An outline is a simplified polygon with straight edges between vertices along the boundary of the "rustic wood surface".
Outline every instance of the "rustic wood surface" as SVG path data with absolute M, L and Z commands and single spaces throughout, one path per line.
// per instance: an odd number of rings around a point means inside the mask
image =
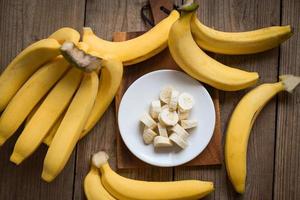
M 118 172 L 127 177 L 145 180 L 174 180 L 194 178 L 214 181 L 216 189 L 214 193 L 205 199 L 299 199 L 300 193 L 300 104 L 300 90 L 298 89 L 293 95 L 281 94 L 267 105 L 258 118 L 251 134 L 248 153 L 248 173 L 246 193 L 242 196 L 236 194 L 227 179 L 224 165 L 220 167 L 189 167 L 178 169 L 153 167 L 146 170 L 123 170 Z M 148 0 L 126 0 L 122 1 L 112 0 L 67 0 L 63 1 L 55 0 L 50 1 L 42 0 L 0 0 L 0 71 L 25 47 L 32 42 L 45 37 L 61 26 L 70 26 L 80 30 L 82 26 L 91 26 L 99 37 L 111 40 L 113 32 L 120 31 L 142 31 L 150 28 L 140 19 L 140 9 Z M 198 0 L 200 5 L 198 16 L 203 23 L 220 30 L 231 31 L 249 30 L 271 25 L 290 24 L 294 27 L 294 36 L 280 47 L 266 52 L 247 56 L 226 56 L 209 54 L 218 60 L 226 64 L 253 71 L 258 71 L 261 76 L 261 82 L 276 81 L 279 74 L 289 73 L 300 75 L 300 0 Z M 102 119 L 88 136 L 81 140 L 62 174 L 52 184 L 47 184 L 40 179 L 43 160 L 46 150 L 45 146 L 41 147 L 33 156 L 17 167 L 8 161 L 18 134 L 10 139 L 0 150 L 0 199 L 6 200 L 33 199 L 85 199 L 82 187 L 83 179 L 89 168 L 90 154 L 102 149 L 107 150 L 111 157 L 111 164 L 115 169 L 116 163 L 115 127 L 116 122 L 114 108 L 112 104 Z M 237 102 L 246 91 L 231 93 L 221 93 L 222 133 L 226 130 L 228 118 Z

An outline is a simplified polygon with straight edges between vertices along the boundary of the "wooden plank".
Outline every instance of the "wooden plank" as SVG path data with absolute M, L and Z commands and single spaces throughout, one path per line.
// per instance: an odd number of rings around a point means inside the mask
M 274 187 L 274 199 L 298 199 L 300 195 L 300 159 L 299 155 L 300 149 L 300 122 L 300 88 L 298 87 L 292 95 L 283 93 L 279 95 L 278 102 L 277 127 L 276 148 L 275 166 Z M 300 20 L 299 16 L 300 6 L 300 2 L 295 0 L 284 0 L 282 3 L 282 25 L 291 24 L 294 29 L 294 34 L 290 40 L 283 44 L 280 53 L 280 67 L 279 74 L 292 74 L 300 76 Z
M 145 26 L 140 16 L 140 10 L 143 5 L 147 4 L 147 0 L 138 0 L 116 1 L 107 0 L 97 1 L 87 0 L 86 11 L 86 21 L 85 26 L 90 26 L 99 37 L 109 40 L 112 40 L 113 33 L 117 31 L 141 31 L 146 30 Z M 82 186 L 84 177 L 88 174 L 90 157 L 94 153 L 100 150 L 105 150 L 110 156 L 110 163 L 113 168 L 116 169 L 116 139 L 115 135 L 116 119 L 114 109 L 114 102 L 106 112 L 100 121 L 90 134 L 85 137 L 78 145 L 77 151 L 76 170 L 74 197 L 76 199 L 84 199 L 84 194 Z M 144 180 L 172 180 L 173 171 L 170 169 L 152 168 L 148 170 L 126 170 L 118 171 L 121 175 L 132 178 Z
M 39 1 L 33 0 L 29 1 L 15 0 L 16 1 L 2 0 L 0 4 L 0 45 L 2 48 L 0 55 L 0 71 L 3 71 L 8 64 L 20 51 L 31 43 L 39 39 L 46 37 L 58 28 L 64 26 L 69 26 L 77 28 L 83 26 L 84 12 L 84 1 L 76 0 L 72 0 L 62 1 L 58 0 L 50 1 Z M 1 160 L 0 165 L 0 199 L 26 199 L 30 200 L 35 199 L 72 199 L 75 154 L 73 154 L 69 162 L 64 170 L 56 180 L 50 184 L 45 183 L 40 177 L 42 172 L 43 160 L 47 150 L 44 145 L 32 156 L 22 164 L 18 166 L 13 165 L 9 160 L 10 155 L 12 152 L 17 136 L 17 134 L 7 142 L 4 146 L 0 148 L 0 156 Z
M 206 199 L 231 199 L 235 198 L 252 199 L 272 199 L 273 167 L 276 109 L 276 101 L 272 100 L 261 113 L 257 120 L 253 128 L 248 149 L 248 174 L 246 192 L 242 197 L 237 195 L 233 190 L 229 181 L 228 181 L 224 164 L 221 168 L 201 167 L 178 169 L 175 172 L 175 180 L 194 178 L 214 181 L 216 191 Z M 267 0 L 263 1 L 257 0 L 243 1 L 221 0 L 198 0 L 200 7 L 198 13 L 199 19 L 205 24 L 220 30 L 229 31 L 242 31 L 255 29 L 276 24 L 280 24 L 280 0 Z M 213 57 L 225 64 L 251 71 L 259 71 L 261 78 L 260 82 L 270 82 L 277 80 L 278 48 L 260 54 L 243 56 L 228 56 L 209 54 Z M 222 130 L 225 135 L 226 126 L 231 113 L 241 97 L 245 94 L 246 91 L 234 92 L 221 93 L 221 106 Z

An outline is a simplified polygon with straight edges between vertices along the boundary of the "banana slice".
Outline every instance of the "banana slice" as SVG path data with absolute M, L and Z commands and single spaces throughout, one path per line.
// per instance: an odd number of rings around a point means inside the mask
M 163 124 L 159 123 L 157 123 L 158 131 L 160 136 L 167 137 L 168 137 L 168 134 L 167 129 Z
M 165 103 L 168 104 L 170 100 L 172 89 L 173 91 L 173 87 L 171 86 L 166 86 L 161 90 L 160 95 L 160 100 Z
M 188 143 L 184 140 L 176 133 L 172 133 L 170 137 L 169 138 L 169 139 L 183 149 L 185 149 L 188 145 Z
M 171 147 L 172 145 L 172 144 L 169 138 L 167 137 L 160 136 L 156 136 L 154 139 L 154 147 Z
M 172 131 L 178 135 L 178 136 L 184 140 L 185 140 L 189 137 L 189 133 L 182 127 L 178 124 L 177 124 L 171 128 L 171 132 Z
M 143 133 L 143 139 L 146 145 L 147 144 L 151 144 L 153 141 L 153 139 L 157 136 L 157 132 L 156 134 L 153 130 L 149 129 L 145 129 Z
M 144 114 L 141 118 L 140 120 L 144 125 L 150 129 L 154 129 L 156 127 L 156 123 L 153 119 L 148 113 L 144 113 Z
M 177 107 L 179 96 L 180 93 L 176 90 L 174 89 L 172 89 L 169 103 L 169 108 L 171 111 L 175 111 L 177 108 Z
M 196 127 L 197 125 L 197 120 L 181 120 L 180 123 L 182 127 L 182 128 L 186 129 L 190 129 Z
M 185 112 L 191 110 L 194 105 L 194 100 L 193 96 L 187 93 L 183 93 L 179 95 L 178 99 L 178 103 L 179 109 L 181 112 Z
M 150 115 L 151 115 L 153 119 L 157 119 L 159 114 L 161 111 L 161 102 L 158 100 L 154 100 L 156 101 L 152 101 L 150 111 Z
M 161 121 L 163 125 L 169 126 L 173 126 L 177 123 L 179 119 L 178 115 L 176 111 L 172 111 L 172 112 L 168 110 L 163 110 L 159 115 L 158 119 L 159 119 L 160 123 Z
M 182 112 L 179 110 L 178 112 L 179 120 L 183 120 L 188 119 L 189 115 L 189 111 L 183 112 Z

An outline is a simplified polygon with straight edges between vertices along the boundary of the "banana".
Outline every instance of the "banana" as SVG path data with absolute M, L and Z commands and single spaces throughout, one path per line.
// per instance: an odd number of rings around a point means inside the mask
M 188 119 L 189 115 L 189 111 L 183 112 L 182 112 L 179 110 L 178 112 L 179 120 L 184 120 Z
M 69 104 L 81 81 L 82 73 L 78 70 L 72 67 L 67 73 L 56 85 L 48 95 L 25 127 L 18 139 L 15 145 L 14 150 L 11 156 L 10 160 L 15 163 L 19 164 L 36 150 L 42 142 L 60 116 Z
M 157 119 L 159 114 L 161 111 L 161 102 L 158 100 L 154 100 L 156 101 L 152 101 L 151 104 L 150 110 L 150 114 L 153 119 Z
M 44 139 L 43 138 L 43 143 L 47 144 L 46 145 L 50 146 L 53 139 L 63 119 L 64 115 L 63 113 L 58 119 L 47 133 Z
M 51 34 L 48 38 L 51 38 L 56 40 L 61 44 L 63 44 L 65 42 L 72 42 L 76 44 L 79 42 L 80 38 L 80 33 L 74 29 L 68 27 L 64 27 L 59 29 L 58 30 Z
M 111 58 L 106 60 L 102 60 L 101 65 L 102 65 L 98 91 L 96 100 L 92 110 L 81 134 L 80 138 L 84 137 L 96 124 L 101 118 L 104 113 L 113 100 L 116 93 L 120 85 L 122 79 L 123 73 L 123 66 L 121 62 L 120 61 L 113 58 Z
M 166 147 L 171 147 L 172 145 L 172 144 L 169 138 L 167 137 L 161 136 L 157 136 L 154 138 L 154 142 L 153 143 L 155 148 Z
M 142 117 L 141 116 L 140 120 L 144 125 L 150 129 L 154 129 L 157 125 L 156 123 L 148 113 L 144 113 Z
M 114 197 L 109 194 L 104 187 L 101 182 L 101 176 L 99 172 L 98 168 L 92 165 L 89 172 L 85 178 L 84 181 L 84 191 L 86 196 L 88 200 L 116 200 Z
M 154 141 L 153 140 L 157 135 L 153 130 L 146 128 L 143 133 L 143 139 L 145 144 L 150 144 Z
M 47 62 L 59 55 L 59 51 L 60 45 L 55 39 L 44 39 L 39 41 L 32 44 L 22 51 L 8 66 L 0 76 L 0 112 L 3 111 L 11 99 L 28 79 L 38 68 Z
M 228 91 L 234 91 L 244 89 L 256 83 L 259 77 L 257 73 L 252 72 L 252 73 L 229 67 L 224 65 L 213 59 L 206 54 L 198 47 L 193 38 L 191 32 L 190 24 L 191 20 L 195 13 L 195 11 L 198 7 L 198 5 L 193 3 L 189 7 L 189 9 L 184 10 L 193 10 L 183 14 L 172 26 L 169 34 L 169 38 L 168 42 L 170 51 L 172 56 L 177 64 L 188 74 L 194 78 L 218 89 Z
M 291 92 L 300 82 L 300 77 L 296 77 L 291 75 L 280 76 L 280 82 L 274 83 L 263 84 L 259 86 L 252 90 L 243 97 L 238 104 L 233 112 L 232 116 L 231 116 L 227 130 L 225 144 L 225 160 L 227 172 L 229 178 L 233 185 L 235 189 L 238 193 L 244 193 L 245 189 L 246 171 L 246 156 L 247 150 L 248 140 L 251 130 L 256 118 L 260 112 L 270 99 L 280 92 L 285 90 Z
M 92 161 L 95 166 L 100 169 L 101 173 L 101 180 L 103 185 L 107 191 L 117 199 L 128 200 L 176 200 L 192 200 L 199 199 L 205 196 L 214 191 L 214 187 L 212 182 L 201 181 L 197 180 L 189 180 L 166 182 L 152 182 L 140 181 L 126 178 L 119 175 L 111 169 L 108 163 L 108 155 L 104 152 L 99 152 L 93 155 Z
M 159 122 L 158 124 L 157 122 L 158 131 L 160 136 L 167 137 L 168 137 L 168 134 L 167 129 L 164 125 Z
M 233 55 L 248 54 L 256 53 L 268 50 L 273 48 L 279 45 L 293 35 L 293 32 L 291 26 L 274 26 L 251 31 L 243 32 L 226 32 L 218 31 L 208 27 L 203 24 L 197 19 L 196 15 L 194 15 L 191 21 L 191 30 L 195 40 L 198 45 L 202 48 L 209 51 L 217 53 Z
M 181 93 L 178 98 L 178 106 L 180 111 L 182 112 L 186 112 L 190 110 L 191 110 L 194 105 L 194 100 L 193 96 L 187 93 Z
M 169 104 L 172 90 L 173 90 L 173 87 L 171 86 L 166 86 L 161 90 L 160 95 L 160 100 L 166 104 Z
M 172 133 L 169 138 L 173 143 L 177 144 L 180 148 L 185 149 L 188 145 L 188 143 L 181 137 L 176 133 Z
M 185 129 L 189 129 L 197 127 L 197 120 L 181 120 L 180 123 L 182 128 Z
M 171 92 L 169 104 L 169 107 L 170 111 L 176 111 L 177 109 L 177 105 L 178 101 L 179 93 L 177 90 L 173 89 Z
M 185 140 L 189 137 L 189 133 L 182 127 L 178 124 L 177 124 L 171 128 L 171 132 L 172 131 L 175 133 L 184 140 Z
M 160 122 L 164 125 L 169 126 L 173 126 L 177 123 L 179 119 L 178 115 L 176 111 L 171 111 L 164 109 L 166 110 L 164 110 L 160 113 L 158 118 Z
M 108 55 L 115 55 L 118 60 L 122 61 L 125 66 L 135 64 L 145 60 L 157 54 L 167 47 L 168 34 L 171 26 L 179 17 L 179 13 L 175 10 L 170 13 L 168 17 L 163 20 L 150 30 L 144 34 L 136 38 L 130 40 L 119 42 L 112 42 L 104 40 L 96 36 L 91 29 L 87 27 L 83 29 L 83 42 L 89 44 L 92 50 L 97 52 L 103 60 Z
M 16 131 L 26 118 L 31 111 L 35 106 L 52 87 L 59 79 L 67 69 L 68 69 L 69 65 L 66 60 L 65 61 L 61 55 L 55 59 L 42 67 L 26 82 L 12 99 L 2 114 L 0 121 L 0 146 Z
M 62 170 L 66 164 L 78 140 L 94 104 L 97 94 L 98 85 L 99 81 L 97 73 L 92 72 L 85 74 L 80 86 L 73 99 L 53 139 L 45 157 L 42 175 L 42 179 L 48 182 L 52 181 Z

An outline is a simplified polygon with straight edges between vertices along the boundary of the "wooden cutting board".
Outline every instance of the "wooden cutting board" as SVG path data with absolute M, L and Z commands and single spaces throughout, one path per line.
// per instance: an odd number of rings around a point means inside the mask
M 123 95 L 126 91 L 129 86 L 137 79 L 147 73 L 158 70 L 163 69 L 172 69 L 181 71 L 180 69 L 174 61 L 171 56 L 168 49 L 165 50 L 153 57 L 145 61 L 132 66 L 128 66 L 124 68 L 124 74 L 122 82 L 115 99 L 116 113 L 118 113 L 118 108 Z M 218 91 L 207 86 L 206 86 L 213 100 L 216 112 L 216 123 L 214 133 L 212 138 L 210 142 L 204 151 L 194 159 L 183 166 L 216 165 L 221 164 L 221 140 L 220 119 L 220 115 L 219 98 Z M 119 169 L 138 168 L 145 167 L 149 166 L 149 165 L 140 160 L 132 154 L 129 150 L 125 145 L 120 135 L 119 131 L 117 131 L 117 166 Z M 123 41 L 134 38 L 144 33 L 145 32 L 118 32 L 114 34 L 113 39 L 115 41 Z

